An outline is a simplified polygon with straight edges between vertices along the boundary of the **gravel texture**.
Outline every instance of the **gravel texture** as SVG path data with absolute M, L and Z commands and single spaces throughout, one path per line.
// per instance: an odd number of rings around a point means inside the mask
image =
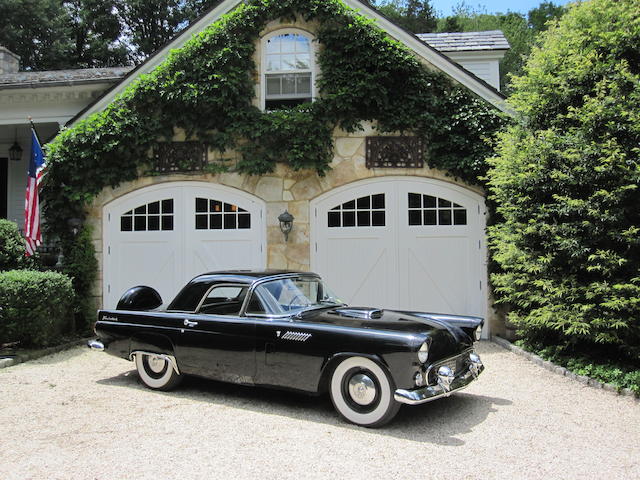
M 0 480 L 55 479 L 230 479 L 234 478 L 295 479 L 331 478 L 336 479 L 428 478 L 449 479 L 640 479 L 640 401 L 599 389 L 595 389 L 548 371 L 494 344 L 483 341 L 477 348 L 487 368 L 476 383 L 454 396 L 419 406 L 404 406 L 390 426 L 374 430 L 354 426 L 341 422 L 327 397 L 314 398 L 292 393 L 237 386 L 190 378 L 172 393 L 155 392 L 142 387 L 130 362 L 84 348 L 76 348 L 0 370 L 0 391 L 3 404 L 0 410 Z

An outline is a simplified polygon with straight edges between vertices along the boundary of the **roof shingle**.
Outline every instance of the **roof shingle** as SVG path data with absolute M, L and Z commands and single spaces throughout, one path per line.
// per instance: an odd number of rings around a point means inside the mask
M 463 51 L 492 50 L 506 50 L 511 47 L 501 31 L 497 30 L 492 31 L 468 32 L 434 33 L 429 33 L 417 34 L 418 38 L 437 50 L 442 52 Z

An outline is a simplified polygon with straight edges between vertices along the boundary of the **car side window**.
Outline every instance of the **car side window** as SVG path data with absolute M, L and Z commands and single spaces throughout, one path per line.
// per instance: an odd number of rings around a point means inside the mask
M 212 287 L 203 300 L 199 312 L 204 314 L 227 315 L 238 316 L 247 293 L 249 287 L 240 285 L 221 285 Z
M 255 291 L 250 298 L 246 311 L 246 313 L 250 315 L 253 314 L 265 314 L 266 310 L 264 306 L 257 293 Z

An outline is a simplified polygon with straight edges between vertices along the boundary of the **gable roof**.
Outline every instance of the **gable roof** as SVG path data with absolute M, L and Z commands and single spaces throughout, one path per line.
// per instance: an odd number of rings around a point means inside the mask
M 466 32 L 436 33 L 430 33 L 416 34 L 420 39 L 438 50 L 443 52 L 466 51 L 493 50 L 508 50 L 510 46 L 507 40 L 502 32 L 498 30 L 490 31 Z
M 348 6 L 356 10 L 362 15 L 375 21 L 378 27 L 413 50 L 417 55 L 456 81 L 501 110 L 507 112 L 511 111 L 505 102 L 506 97 L 495 88 L 462 67 L 412 33 L 399 26 L 372 7 L 359 0 L 341 0 Z M 118 83 L 113 86 L 82 110 L 67 123 L 67 127 L 92 114 L 105 108 L 139 76 L 151 72 L 165 60 L 171 50 L 181 48 L 192 36 L 204 30 L 211 24 L 227 13 L 233 10 L 243 0 L 223 0 L 197 19 L 187 28 L 130 72 Z
M 44 71 L 25 71 L 14 73 L 0 74 L 0 90 L 15 88 L 32 88 L 58 86 L 69 86 L 81 84 L 114 82 L 123 78 L 134 67 L 114 67 L 110 68 L 97 68 L 75 69 Z

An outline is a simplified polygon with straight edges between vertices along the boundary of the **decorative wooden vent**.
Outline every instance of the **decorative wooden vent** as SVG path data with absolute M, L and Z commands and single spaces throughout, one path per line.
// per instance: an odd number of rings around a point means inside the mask
M 154 170 L 157 173 L 178 173 L 198 171 L 202 171 L 207 164 L 207 146 L 205 143 L 196 141 L 187 141 L 183 142 L 162 142 L 155 145 L 154 152 L 155 163 Z
M 366 137 L 366 168 L 422 168 L 424 165 L 423 155 L 424 151 L 422 142 L 419 138 L 412 136 L 389 136 L 381 137 Z

